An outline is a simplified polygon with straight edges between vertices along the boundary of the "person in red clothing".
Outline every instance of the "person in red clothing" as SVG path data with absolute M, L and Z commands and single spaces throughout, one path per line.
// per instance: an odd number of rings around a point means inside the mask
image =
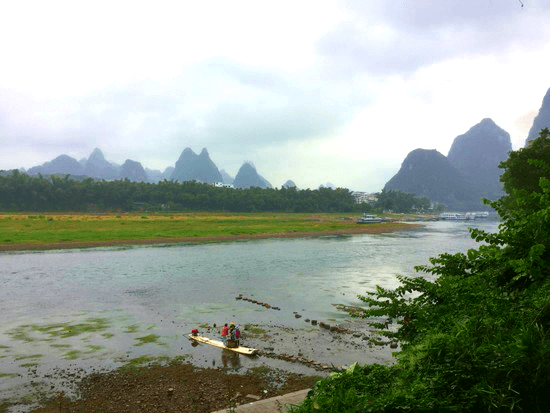
M 226 345 L 228 338 L 229 330 L 227 322 L 222 329 L 221 334 L 222 338 L 222 342 Z

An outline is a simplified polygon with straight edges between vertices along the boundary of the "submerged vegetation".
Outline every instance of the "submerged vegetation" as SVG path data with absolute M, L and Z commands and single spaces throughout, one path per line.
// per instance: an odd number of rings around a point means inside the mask
M 42 341 L 50 341 L 55 338 L 59 339 L 72 337 L 87 333 L 92 333 L 104 331 L 110 327 L 109 321 L 104 318 L 90 318 L 82 322 L 74 324 L 68 323 L 55 323 L 44 325 L 30 324 L 32 325 L 21 325 L 7 332 L 13 339 L 25 342 Z
M 504 170 L 501 180 L 508 194 L 496 202 L 486 202 L 496 209 L 503 221 L 497 234 L 491 234 L 475 229 L 471 230 L 472 238 L 484 244 L 463 254 L 442 254 L 430 260 L 432 265 L 416 267 L 425 276 L 411 277 L 398 276 L 401 286 L 394 290 L 377 287 L 376 291 L 359 297 L 369 306 L 363 313 L 367 320 L 380 320 L 374 324 L 389 340 L 401 342 L 402 350 L 396 354 L 398 363 L 389 367 L 377 365 L 364 366 L 352 365 L 347 371 L 319 381 L 302 406 L 295 408 L 293 412 L 377 412 L 414 411 L 499 412 L 503 411 L 546 412 L 550 402 L 550 268 L 550 134 L 547 128 L 530 146 L 513 153 L 501 166 Z

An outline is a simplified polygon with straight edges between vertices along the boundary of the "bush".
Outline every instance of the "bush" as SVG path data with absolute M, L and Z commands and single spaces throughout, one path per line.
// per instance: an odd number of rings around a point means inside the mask
M 359 297 L 370 307 L 364 313 L 367 320 L 374 316 L 385 320 L 375 324 L 385 336 L 401 342 L 402 350 L 397 356 L 397 363 L 390 367 L 377 366 L 357 367 L 319 382 L 301 407 L 293 412 L 343 411 L 362 412 L 429 411 L 491 412 L 504 411 L 545 412 L 550 404 L 550 267 L 550 156 L 545 156 L 550 147 L 549 133 L 546 128 L 532 145 L 513 154 L 500 166 L 505 169 L 502 179 L 508 195 L 495 202 L 484 201 L 495 208 L 503 220 L 496 235 L 473 229 L 471 237 L 486 244 L 462 254 L 442 254 L 430 260 L 431 265 L 416 267 L 417 271 L 433 276 L 398 277 L 402 285 L 393 291 L 378 286 L 376 292 Z M 539 185 L 524 191 L 520 177 L 528 168 L 529 185 L 535 182 Z M 400 326 L 397 330 L 387 328 L 395 322 Z

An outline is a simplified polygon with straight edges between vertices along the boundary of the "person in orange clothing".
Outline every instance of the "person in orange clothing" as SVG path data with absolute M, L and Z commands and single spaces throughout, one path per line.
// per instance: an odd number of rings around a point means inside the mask
M 227 343 L 229 332 L 228 324 L 226 323 L 222 329 L 221 334 L 222 338 L 222 342 L 223 342 L 225 346 Z

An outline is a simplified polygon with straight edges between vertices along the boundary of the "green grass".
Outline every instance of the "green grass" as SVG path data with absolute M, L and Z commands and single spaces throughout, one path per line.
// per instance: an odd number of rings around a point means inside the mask
M 30 359 L 34 359 L 43 357 L 43 355 L 39 354 L 36 354 L 32 355 L 16 356 L 15 359 L 16 361 Z
M 53 338 L 64 338 L 73 337 L 85 333 L 104 331 L 109 328 L 109 320 L 102 318 L 88 318 L 83 322 L 74 324 L 64 323 L 57 323 L 45 325 L 21 325 L 7 332 L 13 339 L 26 342 L 41 341 L 47 341 Z
M 254 334 L 265 334 L 266 332 L 266 330 L 262 328 L 250 324 L 246 324 L 244 328 L 244 329 L 247 333 Z
M 135 333 L 139 332 L 139 326 L 137 325 L 130 325 L 126 327 L 125 333 Z
M 76 350 L 71 350 L 67 351 L 64 355 L 64 359 L 67 360 L 75 360 L 81 358 L 98 351 L 102 350 L 105 347 L 101 346 L 93 345 L 87 345 L 88 351 Z
M 137 340 L 140 342 L 137 344 L 134 345 L 136 346 L 140 346 L 149 343 L 156 343 L 160 337 L 160 336 L 153 334 L 152 334 L 145 336 L 136 338 L 135 340 Z
M 161 365 L 165 365 L 176 366 L 181 364 L 190 356 L 182 355 L 171 358 L 167 356 L 154 356 L 145 355 L 132 359 L 117 370 L 122 373 L 132 374 L 136 374 L 151 367 Z
M 35 367 L 39 365 L 41 363 L 35 362 L 28 362 L 30 363 L 25 363 L 18 365 L 21 367 Z
M 157 239 L 162 238 L 205 237 L 303 232 L 321 232 L 358 227 L 354 219 L 341 220 L 341 214 L 260 213 L 254 214 L 238 214 L 195 213 L 191 214 L 174 214 L 170 215 L 152 214 L 145 219 L 140 215 L 121 215 L 107 214 L 102 215 L 84 214 L 53 214 L 40 216 L 23 214 L 0 214 L 0 245 L 19 244 L 43 244 L 54 243 Z M 372 224 L 376 225 L 393 225 L 391 224 Z
M 85 333 L 92 333 L 106 330 L 109 326 L 109 321 L 104 318 L 88 318 L 84 322 L 75 324 L 63 323 L 57 323 L 44 325 L 28 324 L 17 327 L 7 333 L 16 340 L 31 342 L 37 340 L 42 341 L 46 341 L 50 338 L 64 338 L 73 337 Z M 41 335 L 41 338 L 33 337 L 33 333 L 36 335 Z

